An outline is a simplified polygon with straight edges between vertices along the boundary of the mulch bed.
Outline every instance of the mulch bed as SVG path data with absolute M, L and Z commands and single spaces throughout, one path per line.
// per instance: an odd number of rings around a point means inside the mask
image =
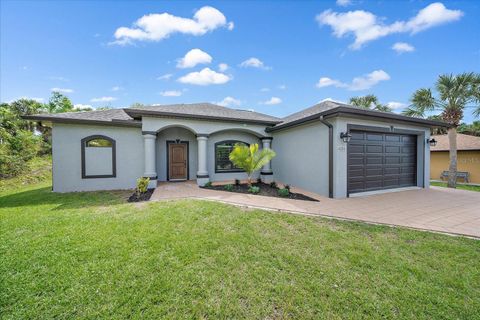
M 139 195 L 135 192 L 129 197 L 127 201 L 130 202 L 135 202 L 148 201 L 151 197 L 155 189 L 153 188 L 149 189 L 144 193 Z
M 260 195 L 265 196 L 282 198 L 289 199 L 302 200 L 319 202 L 319 200 L 309 197 L 303 194 L 290 192 L 289 196 L 283 197 L 279 196 L 277 187 L 272 187 L 268 184 L 261 182 L 263 183 L 253 183 L 252 185 L 260 188 L 260 192 L 254 195 Z M 233 190 L 226 190 L 224 185 L 218 185 L 204 186 L 203 188 L 207 189 L 223 191 L 230 192 L 242 193 L 253 194 L 247 191 L 249 188 L 247 184 L 233 184 Z

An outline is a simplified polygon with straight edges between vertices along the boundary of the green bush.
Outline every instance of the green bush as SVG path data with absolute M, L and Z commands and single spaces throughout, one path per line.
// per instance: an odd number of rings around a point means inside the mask
M 248 192 L 252 193 L 253 194 L 258 194 L 260 192 L 260 188 L 256 186 L 250 186 L 248 190 Z
M 212 183 L 213 182 L 209 181 L 203 185 L 205 186 L 203 187 L 208 187 L 206 188 L 212 187 Z
M 0 130 L 0 177 L 5 178 L 13 177 L 28 170 L 28 166 L 27 162 L 35 157 L 38 153 L 42 143 L 41 138 L 26 130 L 19 130 L 13 135 L 5 130 Z
M 283 188 L 282 189 L 278 189 L 278 191 L 277 191 L 279 196 L 282 197 L 288 197 L 290 193 L 289 189 Z
M 150 178 L 146 177 L 142 177 L 138 179 L 137 178 L 136 191 L 139 195 L 140 194 L 146 193 L 148 189 L 148 185 L 150 180 Z
M 233 191 L 234 188 L 232 184 L 228 184 L 224 186 L 224 189 L 227 191 Z

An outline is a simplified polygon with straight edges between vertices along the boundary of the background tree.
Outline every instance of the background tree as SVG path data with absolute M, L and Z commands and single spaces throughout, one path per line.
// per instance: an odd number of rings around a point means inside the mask
M 411 98 L 411 104 L 403 113 L 408 116 L 425 117 L 427 112 L 440 111 L 439 117 L 451 126 L 448 130 L 450 163 L 449 168 L 449 172 L 448 187 L 456 188 L 457 160 L 457 129 L 462 119 L 465 108 L 471 104 L 477 104 L 477 110 L 480 109 L 478 105 L 480 102 L 480 74 L 472 73 L 463 73 L 458 75 L 440 75 L 435 85 L 437 96 L 434 96 L 430 88 L 423 88 L 416 91 Z M 480 112 L 475 114 L 478 116 Z
M 355 97 L 350 98 L 350 104 L 356 107 L 364 109 L 381 111 L 386 112 L 392 112 L 391 108 L 386 105 L 380 103 L 375 95 L 371 94 L 370 95 Z
M 49 102 L 46 106 L 48 113 L 57 113 L 73 111 L 74 107 L 72 103 L 69 98 L 62 94 L 58 92 L 54 91 L 52 94 L 51 99 L 50 97 Z
M 473 123 L 471 124 L 467 124 L 463 123 L 458 127 L 457 131 L 461 133 L 476 136 L 480 136 L 480 121 L 473 121 Z
M 274 157 L 276 156 L 275 152 L 270 149 L 263 149 L 259 150 L 258 144 L 252 144 L 249 146 L 242 144 L 237 143 L 232 151 L 229 156 L 230 161 L 231 161 L 238 167 L 242 169 L 247 173 L 248 179 L 248 185 L 251 186 L 252 184 L 252 177 L 253 173 L 259 170 Z

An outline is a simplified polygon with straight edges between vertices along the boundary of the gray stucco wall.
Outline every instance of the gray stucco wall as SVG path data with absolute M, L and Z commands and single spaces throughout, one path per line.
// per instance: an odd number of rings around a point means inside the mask
M 158 133 L 156 144 L 156 167 L 158 179 L 160 181 L 167 181 L 167 141 L 179 139 L 182 141 L 188 141 L 189 143 L 188 151 L 189 155 L 188 161 L 189 169 L 189 179 L 193 181 L 196 177 L 197 167 L 197 141 L 195 135 L 190 131 L 186 129 L 177 127 L 171 127 L 173 128 L 168 128 Z
M 58 192 L 86 191 L 99 190 L 124 189 L 135 188 L 136 179 L 143 175 L 144 159 L 143 140 L 140 128 L 62 124 L 54 123 L 52 133 L 53 183 L 53 191 Z M 81 172 L 81 139 L 93 135 L 104 135 L 116 140 L 116 178 L 104 178 L 82 179 Z M 100 167 L 105 164 L 98 163 L 99 168 L 95 168 L 95 162 L 91 163 L 87 163 L 92 172 L 101 172 Z
M 279 131 L 273 132 L 272 149 L 278 154 L 272 161 L 272 167 L 274 174 L 274 180 L 317 193 L 328 197 L 328 176 L 329 172 L 328 161 L 328 128 L 323 124 L 319 122 L 312 123 Z

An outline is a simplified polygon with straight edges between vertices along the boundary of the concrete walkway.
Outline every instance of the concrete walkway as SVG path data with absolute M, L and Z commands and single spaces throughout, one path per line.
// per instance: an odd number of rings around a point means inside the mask
M 393 225 L 426 230 L 471 236 L 480 238 L 480 193 L 476 192 L 435 187 L 428 189 L 411 190 L 344 199 L 330 199 L 298 189 L 292 188 L 292 192 L 299 192 L 320 200 L 320 202 L 306 201 L 261 196 L 203 189 L 198 187 L 193 181 L 188 182 L 166 183 L 160 183 L 152 196 L 151 200 L 165 200 L 185 198 L 195 198 L 219 201 L 237 205 L 306 214 L 311 215 L 326 216 L 382 224 Z

